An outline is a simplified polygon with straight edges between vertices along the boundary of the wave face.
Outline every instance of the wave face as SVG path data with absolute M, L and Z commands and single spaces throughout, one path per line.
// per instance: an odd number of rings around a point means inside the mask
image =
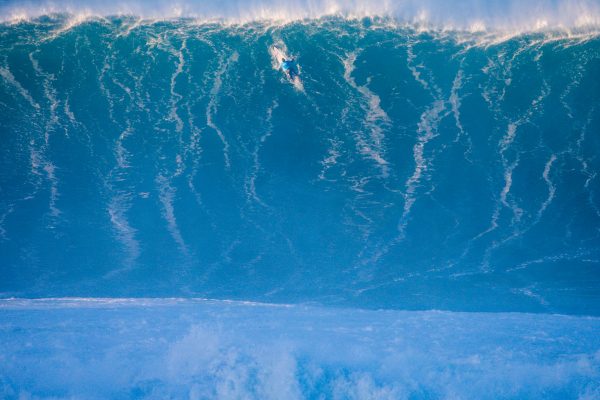
M 569 36 L 555 32 L 515 35 L 418 30 L 378 18 L 357 20 L 329 18 L 279 25 L 262 22 L 234 25 L 186 20 L 146 21 L 130 17 L 73 19 L 63 15 L 0 25 L 0 163 L 0 290 L 4 296 L 191 296 L 293 303 L 302 302 L 381 308 L 548 312 L 600 315 L 600 157 L 600 38 L 592 31 Z M 300 66 L 304 91 L 290 85 L 274 67 L 268 48 L 274 43 L 286 48 Z

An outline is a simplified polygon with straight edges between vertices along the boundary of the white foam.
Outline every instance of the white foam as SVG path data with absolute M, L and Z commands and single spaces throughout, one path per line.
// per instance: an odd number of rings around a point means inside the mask
M 67 117 L 73 126 L 74 125 L 79 125 L 79 123 L 76 118 L 74 113 L 73 112 L 70 107 L 69 99 L 68 95 L 64 102 L 64 112 Z
M 597 171 L 590 170 L 589 161 L 584 157 L 583 150 L 583 146 L 586 140 L 586 135 L 594 118 L 594 114 L 597 108 L 594 105 L 589 111 L 585 124 L 581 129 L 580 135 L 576 143 L 577 148 L 576 151 L 576 158 L 581 164 L 581 172 L 586 178 L 584 185 L 584 189 L 588 192 L 588 203 L 595 212 L 598 217 L 600 217 L 600 208 L 596 203 L 594 196 L 593 185 L 590 184 L 597 178 L 598 174 Z
M 381 171 L 382 177 L 386 178 L 389 174 L 389 166 L 384 157 L 385 149 L 385 139 L 383 127 L 390 123 L 390 119 L 380 105 L 380 98 L 368 88 L 369 79 L 365 85 L 358 85 L 352 75 L 355 68 L 355 64 L 358 54 L 356 53 L 350 53 L 342 60 L 344 67 L 344 78 L 350 86 L 361 94 L 362 98 L 360 106 L 366 114 L 364 124 L 368 129 L 370 134 L 368 138 L 363 137 L 362 132 L 358 132 L 355 136 L 360 152 L 377 163 Z
M 555 162 L 557 158 L 555 154 L 552 154 L 550 158 L 544 167 L 542 177 L 546 184 L 548 189 L 548 193 L 547 197 L 542 204 L 537 212 L 536 221 L 540 220 L 544 212 L 554 199 L 556 191 L 556 187 L 550 178 L 550 174 L 553 163 Z
M 422 64 L 415 65 L 416 56 L 413 50 L 413 43 L 409 43 L 406 48 L 407 52 L 407 66 L 416 81 L 430 94 L 433 99 L 432 103 L 424 110 L 417 125 L 417 140 L 413 148 L 413 158 L 415 166 L 412 175 L 405 181 L 404 204 L 403 211 L 398 223 L 397 228 L 399 235 L 398 240 L 403 240 L 410 212 L 416 200 L 416 192 L 423 176 L 429 168 L 431 161 L 424 155 L 425 147 L 428 142 L 438 136 L 438 126 L 442 119 L 448 114 L 446 111 L 446 102 L 443 98 L 442 90 L 436 84 L 431 76 L 429 80 L 425 80 L 422 76 L 423 71 L 431 75 Z M 452 98 L 453 91 L 449 97 Z
M 426 144 L 437 136 L 437 126 L 443 117 L 446 106 L 444 100 L 435 100 L 432 105 L 425 110 L 422 114 L 418 126 L 418 134 L 417 141 L 413 147 L 413 156 L 415 167 L 413 173 L 407 180 L 405 184 L 405 201 L 402 215 L 398 224 L 398 230 L 403 237 L 408 220 L 407 219 L 416 200 L 416 192 L 422 177 L 429 167 L 429 161 L 424 154 Z
M 8 67 L 0 67 L 0 76 L 9 84 L 14 87 L 17 91 L 31 106 L 37 110 L 41 109 L 40 108 L 39 104 L 37 104 L 30 94 L 17 80 L 11 72 Z
M 174 203 L 176 190 L 171 185 L 168 179 L 162 175 L 157 175 L 156 182 L 158 186 L 159 194 L 159 198 L 163 207 L 163 216 L 167 223 L 168 230 L 171 236 L 178 246 L 183 255 L 188 256 L 189 252 L 178 225 L 175 213 Z
M 39 0 L 19 1 L 13 0 L 0 7 L 1 21 L 18 21 L 55 13 L 69 13 L 83 18 L 91 16 L 134 15 L 144 18 L 154 18 L 158 19 L 187 17 L 205 20 L 222 20 L 238 23 L 265 20 L 285 22 L 334 16 L 340 16 L 348 18 L 381 17 L 392 18 L 402 23 L 445 30 L 459 30 L 473 32 L 488 30 L 521 31 L 534 31 L 558 29 L 569 30 L 600 26 L 600 4 L 593 0 L 530 0 L 526 2 L 517 0 L 461 0 L 457 1 L 435 0 L 406 0 L 402 1 L 360 0 L 260 0 L 251 1 L 239 0 L 150 0 L 146 1 L 136 0 Z M 61 30 L 52 34 L 53 38 L 65 31 Z
M 7 217 L 14 211 L 14 205 L 10 204 L 8 206 L 4 207 L 4 211 L 0 217 L 0 239 L 5 240 L 7 239 L 6 233 L 7 233 L 5 226 L 5 222 Z
M 459 70 L 453 82 L 451 93 L 449 100 L 455 120 L 455 124 L 459 132 L 459 137 L 458 135 L 457 140 L 464 134 L 464 129 L 460 120 L 460 113 L 461 99 L 458 92 L 462 87 L 463 71 Z
M 327 180 L 331 181 L 333 180 L 326 177 L 328 170 L 336 165 L 339 158 L 341 156 L 340 149 L 342 142 L 338 140 L 334 139 L 329 140 L 331 146 L 327 151 L 327 156 L 319 163 L 322 165 L 322 169 L 319 174 L 318 179 L 321 180 Z
M 183 129 L 183 122 L 181 118 L 178 114 L 178 110 L 177 107 L 179 102 L 183 97 L 182 95 L 176 92 L 176 81 L 179 76 L 183 71 L 185 63 L 185 60 L 183 52 L 185 51 L 187 42 L 187 38 L 184 38 L 182 42 L 181 46 L 178 51 L 174 54 L 177 59 L 176 64 L 176 68 L 171 77 L 170 83 L 171 105 L 171 109 L 169 115 L 170 118 L 175 121 L 176 129 L 177 133 L 181 133 Z
M 340 399 L 403 399 L 407 398 L 476 399 L 511 397 L 520 398 L 593 398 L 598 389 L 597 377 L 600 360 L 597 350 L 599 318 L 541 314 L 379 311 L 298 306 L 278 306 L 248 302 L 215 301 L 198 299 L 120 299 L 61 298 L 55 299 L 0 299 L 0 368 L 3 378 L 0 396 L 8 398 L 49 398 L 59 393 L 62 398 L 119 398 L 142 397 L 160 398 L 279 399 L 323 398 Z M 527 287 L 520 294 L 536 296 L 537 287 Z
M 237 52 L 233 52 L 226 60 L 222 59 L 215 75 L 212 88 L 210 92 L 210 99 L 206 111 L 206 115 L 207 125 L 215 131 L 223 145 L 223 155 L 226 169 L 230 169 L 231 165 L 229 155 L 229 144 L 222 131 L 215 123 L 213 119 L 215 114 L 216 114 L 220 91 L 221 89 L 223 76 L 228 69 L 231 63 L 237 62 L 239 56 Z
M 430 92 L 432 90 L 429 86 L 428 82 L 421 78 L 421 72 L 419 69 L 423 65 L 414 65 L 414 61 L 416 57 L 414 53 L 412 44 L 406 47 L 407 55 L 407 66 L 411 72 L 415 81 L 419 83 L 426 91 Z
M 57 206 L 57 202 L 59 197 L 58 184 L 58 180 L 56 176 L 56 169 L 55 165 L 51 162 L 46 162 L 43 168 L 47 175 L 48 180 L 50 183 L 50 192 L 49 205 L 50 215 L 55 218 L 59 216 L 61 213 Z
M 278 106 L 277 100 L 274 100 L 271 106 L 267 109 L 267 113 L 265 123 L 265 131 L 259 139 L 252 154 L 253 164 L 252 170 L 249 177 L 246 180 L 246 191 L 249 199 L 253 199 L 257 203 L 264 207 L 268 207 L 258 195 L 256 189 L 256 180 L 261 167 L 259 159 L 259 154 L 262 147 L 266 140 L 272 135 L 273 131 L 272 116 L 274 111 Z
M 459 93 L 463 86 L 463 78 L 462 61 L 461 66 L 454 79 L 449 100 L 454 118 L 456 127 L 458 131 L 457 135 L 454 141 L 457 142 L 461 141 L 464 136 L 466 139 L 466 149 L 464 153 L 464 156 L 467 161 L 471 162 L 470 157 L 473 150 L 473 145 L 471 137 L 468 136 L 462 124 L 460 110 L 462 99 Z
M 112 271 L 105 275 L 105 278 L 110 278 L 118 274 L 131 269 L 134 265 L 140 253 L 140 247 L 136 237 L 137 230 L 131 226 L 127 218 L 127 213 L 130 208 L 131 196 L 121 192 L 120 194 L 113 196 L 108 206 L 108 213 L 112 224 L 116 234 L 126 251 L 126 256 L 123 262 L 124 267 Z
M 90 20 L 95 16 L 92 12 L 84 10 L 75 12 L 70 16 L 66 23 L 59 28 L 53 31 L 47 36 L 42 41 L 51 41 L 70 31 L 72 29 Z M 71 14 L 68 10 L 67 13 Z M 19 18 L 23 18 L 20 15 Z M 44 15 L 45 13 L 39 14 Z

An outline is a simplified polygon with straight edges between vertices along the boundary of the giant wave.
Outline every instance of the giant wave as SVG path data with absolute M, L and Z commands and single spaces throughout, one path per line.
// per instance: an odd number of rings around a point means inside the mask
M 241 398 L 318 398 L 466 398 L 470 397 L 593 398 L 599 394 L 597 318 L 600 312 L 600 205 L 599 201 L 600 53 L 596 2 L 495 3 L 488 12 L 475 0 L 454 8 L 438 2 L 369 3 L 303 2 L 284 4 L 266 2 L 179 4 L 179 8 L 167 4 L 38 2 L 1 4 L 0 51 L 0 292 L 3 298 L 81 297 L 67 300 L 1 300 L 0 307 L 2 346 L 0 388 L 3 397 Z M 303 88 L 293 87 L 282 75 L 268 50 L 274 43 L 286 49 L 300 65 Z M 288 304 L 284 306 L 192 300 L 197 297 Z M 116 377 L 112 364 L 133 372 Z M 66 367 L 42 378 L 56 362 Z M 338 355 L 335 342 L 352 351 Z

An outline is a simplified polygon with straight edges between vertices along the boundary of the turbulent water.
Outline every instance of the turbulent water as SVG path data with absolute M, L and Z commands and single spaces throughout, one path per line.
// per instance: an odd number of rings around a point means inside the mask
M 530 314 L 335 310 L 309 307 L 198 301 L 132 299 L 0 300 L 0 372 L 0 389 L 6 398 L 130 399 L 390 399 L 597 399 L 599 394 L 600 356 L 589 351 L 598 348 L 600 320 L 568 316 Z
M 516 397 L 595 398 L 600 395 L 600 342 L 594 337 L 600 310 L 600 38 L 593 14 L 572 28 L 513 32 L 452 20 L 474 29 L 435 29 L 425 24 L 403 23 L 390 16 L 357 18 L 330 16 L 277 23 L 265 21 L 208 21 L 195 18 L 144 19 L 132 16 L 75 16 L 67 14 L 11 15 L 5 9 L 0 35 L 0 288 L 1 297 L 189 297 L 296 304 L 290 308 L 187 302 L 164 305 L 159 300 L 86 306 L 91 300 L 37 302 L 5 300 L 0 304 L 1 352 L 0 392 L 7 396 L 201 398 L 296 398 L 431 398 Z M 287 81 L 268 51 L 273 43 L 287 50 L 300 67 L 302 87 Z M 40 368 L 65 361 L 69 371 L 96 362 L 102 377 L 87 373 L 65 382 L 62 372 L 42 381 Z M 111 376 L 109 365 L 121 359 L 137 377 Z M 195 361 L 184 358 L 186 342 L 206 342 Z M 355 352 L 340 357 L 328 345 L 343 342 Z M 99 361 L 84 350 L 95 345 L 108 358 Z M 346 308 L 344 312 L 299 306 L 307 303 Z M 439 354 L 418 341 L 419 335 L 444 349 Z M 242 332 L 258 332 L 268 325 L 251 346 Z M 587 315 L 591 317 L 515 314 L 505 312 Z M 374 367 L 387 351 L 393 351 L 386 365 Z M 442 314 L 392 310 L 448 310 Z M 157 372 L 166 359 L 175 370 Z M 325 356 L 309 350 L 323 342 Z M 266 366 L 272 361 L 283 365 L 278 373 Z M 273 337 L 283 351 L 268 350 Z M 147 318 L 161 319 L 146 330 Z M 98 334 L 76 338 L 89 328 Z M 485 393 L 481 380 L 496 389 Z M 155 316 L 145 315 L 146 306 L 156 310 Z M 479 339 L 489 329 L 498 335 Z M 560 341 L 535 351 L 545 341 Z M 312 325 L 317 333 L 300 335 Z M 470 325 L 457 339 L 448 338 Z M 211 359 L 210 369 L 197 363 Z M 116 328 L 121 339 L 109 337 Z

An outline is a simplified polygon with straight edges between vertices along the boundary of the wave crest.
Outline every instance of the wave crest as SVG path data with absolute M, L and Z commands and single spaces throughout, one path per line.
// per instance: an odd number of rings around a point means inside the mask
M 0 20 L 7 22 L 33 19 L 52 14 L 69 14 L 81 17 L 102 17 L 120 15 L 132 15 L 147 19 L 191 18 L 206 21 L 220 20 L 232 23 L 246 23 L 256 21 L 267 21 L 286 22 L 335 16 L 355 19 L 360 18 L 378 17 L 389 18 L 401 24 L 417 25 L 435 29 L 469 31 L 487 31 L 492 30 L 525 32 L 547 30 L 597 29 L 600 25 L 600 4 L 592 0 L 537 0 L 525 2 L 514 0 L 463 0 L 452 2 L 441 0 L 410 0 L 404 1 L 382 0 L 289 0 L 284 2 L 279 0 L 208 0 L 204 1 L 196 0 L 173 1 L 165 0 L 111 0 L 107 1 L 95 0 L 80 1 L 68 0 L 38 0 L 22 1 L 10 0 L 0 7 Z

